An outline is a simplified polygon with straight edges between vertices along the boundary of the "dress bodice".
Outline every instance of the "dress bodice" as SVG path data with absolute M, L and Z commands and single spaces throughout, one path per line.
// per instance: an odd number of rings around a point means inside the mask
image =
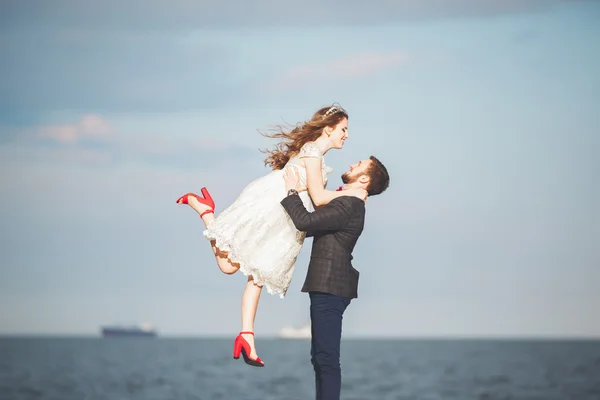
M 289 160 L 286 166 L 291 165 L 296 166 L 299 175 L 300 183 L 303 189 L 307 187 L 307 182 L 306 169 L 302 166 L 301 159 L 307 157 L 312 157 L 317 158 L 321 160 L 322 172 L 322 177 L 324 186 L 328 185 L 327 184 L 328 178 L 328 174 L 332 172 L 332 168 L 328 167 L 325 163 L 324 157 L 320 150 L 314 142 L 308 142 L 301 148 L 300 152 Z

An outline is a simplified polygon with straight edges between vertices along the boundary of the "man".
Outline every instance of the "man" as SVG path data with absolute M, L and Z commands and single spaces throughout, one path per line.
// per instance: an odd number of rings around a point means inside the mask
M 343 313 L 352 299 L 357 298 L 359 273 L 351 264 L 352 252 L 364 226 L 365 202 L 354 196 L 340 196 L 312 213 L 307 211 L 298 195 L 299 183 L 297 174 L 290 168 L 286 173 L 285 178 L 288 195 L 281 203 L 299 231 L 307 231 L 309 236 L 314 236 L 310 262 L 302 292 L 308 292 L 310 297 L 310 314 L 312 326 L 311 359 L 315 372 L 317 400 L 336 400 L 340 398 L 341 384 L 340 349 Z M 385 167 L 377 158 L 372 156 L 367 160 L 363 160 L 350 166 L 350 170 L 342 175 L 344 185 L 341 189 L 362 188 L 371 196 L 377 195 L 386 190 L 389 184 L 389 176 Z

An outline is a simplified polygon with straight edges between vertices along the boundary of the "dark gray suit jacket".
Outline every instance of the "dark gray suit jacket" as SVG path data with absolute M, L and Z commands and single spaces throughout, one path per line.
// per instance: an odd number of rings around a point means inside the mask
M 312 246 L 311 257 L 305 282 L 302 288 L 302 292 L 318 291 L 348 298 L 357 298 L 359 273 L 352 265 L 352 252 L 359 237 L 363 230 L 365 215 L 365 203 L 357 197 L 351 196 L 344 196 L 336 198 L 326 205 L 311 213 L 307 211 L 298 195 L 291 195 L 283 199 L 281 203 L 299 231 L 309 232 L 314 237 Z

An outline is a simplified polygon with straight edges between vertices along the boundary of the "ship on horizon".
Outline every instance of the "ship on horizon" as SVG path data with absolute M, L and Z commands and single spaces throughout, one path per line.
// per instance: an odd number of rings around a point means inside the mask
M 291 326 L 286 326 L 279 330 L 277 334 L 277 338 L 288 339 L 311 339 L 311 323 L 307 323 L 299 327 Z
M 140 325 L 133 325 L 127 326 L 123 325 L 119 325 L 101 326 L 101 335 L 106 338 L 111 337 L 158 337 L 158 332 L 152 325 L 148 324 L 142 324 Z

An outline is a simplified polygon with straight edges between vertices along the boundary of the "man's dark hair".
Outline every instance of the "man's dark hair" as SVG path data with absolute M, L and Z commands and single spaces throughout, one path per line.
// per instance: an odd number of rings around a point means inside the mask
M 385 166 L 374 156 L 369 156 L 372 163 L 366 173 L 370 177 L 370 181 L 367 190 L 369 196 L 372 196 L 380 194 L 388 188 L 389 184 L 389 175 Z

